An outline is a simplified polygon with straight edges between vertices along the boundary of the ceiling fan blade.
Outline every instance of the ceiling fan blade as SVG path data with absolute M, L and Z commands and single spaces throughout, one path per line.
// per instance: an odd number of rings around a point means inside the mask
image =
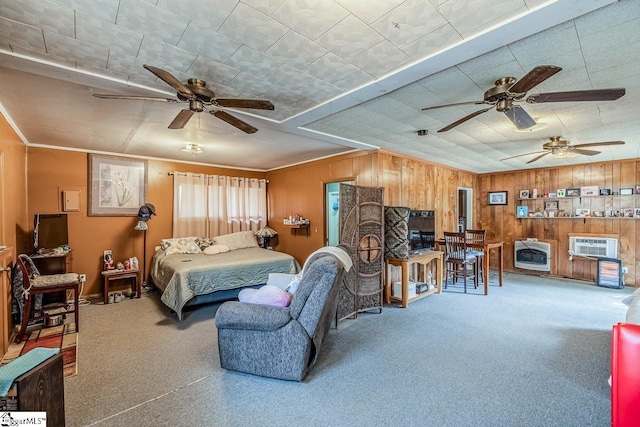
M 466 105 L 475 105 L 490 104 L 489 102 L 483 101 L 466 101 L 468 102 L 463 102 L 447 104 L 440 105 L 422 108 L 422 111 L 424 111 L 441 108 L 448 107 Z
M 535 120 L 521 107 L 516 105 L 503 113 L 512 121 L 516 128 L 520 130 L 529 128 L 536 125 Z
M 512 86 L 509 88 L 509 92 L 518 94 L 525 93 L 563 69 L 560 67 L 549 65 L 545 65 L 543 66 L 537 66 L 530 71 Z
M 100 94 L 93 94 L 93 96 L 98 98 L 105 99 L 120 99 L 131 100 L 152 101 L 174 103 L 181 102 L 175 99 L 155 97 L 135 96 L 120 95 Z
M 572 151 L 579 154 L 590 156 L 596 155 L 601 153 L 600 151 L 590 150 L 588 150 L 577 148 L 574 147 L 571 151 Z
M 533 154 L 546 153 L 547 151 L 548 150 L 544 150 L 542 151 L 532 152 L 521 154 L 514 156 L 509 157 L 501 159 L 500 160 L 502 161 L 520 157 L 529 155 Z
M 182 129 L 187 123 L 194 113 L 194 112 L 188 109 L 183 109 L 185 110 L 180 111 L 168 127 L 170 129 Z
M 493 106 L 480 110 L 479 110 L 464 117 L 437 131 L 439 133 L 448 131 L 457 126 L 483 113 L 493 108 Z
M 251 134 L 257 132 L 258 129 L 239 119 L 223 111 L 211 111 L 210 113 L 220 119 L 241 130 L 246 133 Z
M 267 100 L 241 99 L 216 99 L 216 103 L 221 107 L 240 108 L 260 109 L 265 110 L 274 110 L 274 106 L 271 102 Z
M 532 159 L 525 163 L 528 163 L 526 164 L 532 163 L 551 153 L 551 151 L 547 151 L 544 153 L 539 155 Z
M 593 143 L 577 144 L 572 146 L 575 148 L 591 147 L 598 146 L 602 146 L 619 145 L 623 145 L 626 143 L 623 141 L 608 141 L 606 142 L 597 142 Z
M 147 65 L 143 65 L 143 67 L 151 72 L 166 83 L 173 87 L 174 89 L 188 97 L 195 97 L 194 93 L 168 72 L 164 70 L 151 66 Z
M 526 98 L 526 103 L 566 102 L 577 101 L 611 101 L 616 100 L 623 96 L 626 92 L 624 88 L 615 88 L 611 89 L 589 90 L 578 91 L 556 92 L 533 94 Z

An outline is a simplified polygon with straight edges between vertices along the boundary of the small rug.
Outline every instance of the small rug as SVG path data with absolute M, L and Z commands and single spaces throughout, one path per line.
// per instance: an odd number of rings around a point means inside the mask
M 40 327 L 29 332 L 28 339 L 18 343 L 12 342 L 7 352 L 0 363 L 0 366 L 10 362 L 21 355 L 26 353 L 36 347 L 59 348 L 63 356 L 63 369 L 65 377 L 73 376 L 77 374 L 77 359 L 78 333 L 76 332 L 75 323 L 70 323 L 52 327 L 44 328 Z

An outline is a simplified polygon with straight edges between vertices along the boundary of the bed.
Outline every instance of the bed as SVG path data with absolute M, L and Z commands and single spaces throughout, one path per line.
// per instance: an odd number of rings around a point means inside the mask
M 163 303 L 176 312 L 179 319 L 183 317 L 183 308 L 196 302 L 213 301 L 217 299 L 210 296 L 219 294 L 230 295 L 227 291 L 254 285 L 265 284 L 270 273 L 296 273 L 301 269 L 298 263 L 291 255 L 258 247 L 248 247 L 210 255 L 202 252 L 198 253 L 184 253 L 168 254 L 162 247 L 156 251 L 152 259 L 150 274 L 154 284 L 162 293 L 161 298 Z

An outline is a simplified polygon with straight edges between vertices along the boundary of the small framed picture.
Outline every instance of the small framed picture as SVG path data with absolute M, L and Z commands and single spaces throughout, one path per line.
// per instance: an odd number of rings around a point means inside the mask
M 589 217 L 590 215 L 590 209 L 586 209 L 582 208 L 584 209 L 576 209 L 575 212 L 575 216 L 578 217 Z
M 603 196 L 607 196 L 612 194 L 611 191 L 611 189 L 600 189 L 599 191 L 599 195 Z
M 103 257 L 104 269 L 105 271 L 110 270 L 114 270 L 115 268 L 115 264 L 114 259 L 112 254 L 112 250 L 105 250 L 103 253 Z
M 548 201 L 546 202 L 545 203 L 545 209 L 548 210 L 557 210 L 558 208 L 558 201 Z
M 523 199 L 528 199 L 529 197 L 529 190 L 520 190 L 520 198 Z
M 582 197 L 595 196 L 599 194 L 599 190 L 598 186 L 582 186 L 580 189 L 580 196 Z
M 566 191 L 565 193 L 565 189 L 557 189 L 556 196 L 556 197 L 561 198 L 561 197 L 565 197 Z
M 488 204 L 491 205 L 507 205 L 507 198 L 508 192 L 506 191 L 502 191 L 498 192 L 488 192 Z
M 619 194 L 622 195 L 632 195 L 633 193 L 633 188 L 621 188 Z
M 565 193 L 566 195 L 566 197 L 579 197 L 580 195 L 580 189 L 578 188 L 567 188 Z

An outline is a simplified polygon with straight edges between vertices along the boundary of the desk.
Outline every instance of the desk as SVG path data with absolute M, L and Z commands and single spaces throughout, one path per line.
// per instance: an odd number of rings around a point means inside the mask
M 385 302 L 389 303 L 393 300 L 402 302 L 402 308 L 407 308 L 408 303 L 415 301 L 435 293 L 442 293 L 442 277 L 444 252 L 440 251 L 426 250 L 424 252 L 411 256 L 407 259 L 387 259 L 385 266 Z M 422 268 L 423 281 L 426 277 L 427 265 L 436 260 L 436 274 L 432 275 L 436 278 L 436 286 L 434 289 L 424 292 L 413 298 L 409 299 L 409 269 L 412 264 L 419 264 Z M 391 277 L 389 273 L 389 265 L 401 267 L 402 275 L 402 299 L 391 297 Z
M 492 249 L 498 249 L 499 265 L 499 286 L 503 287 L 503 272 L 504 268 L 503 251 L 503 241 L 485 241 L 484 244 L 472 243 L 467 244 L 467 248 L 480 249 L 484 252 L 483 271 L 484 294 L 488 296 L 489 269 L 490 263 L 489 254 Z M 444 238 L 436 240 L 436 245 L 445 246 Z
M 117 280 L 123 280 L 127 279 L 131 281 L 131 286 L 132 292 L 131 299 L 135 294 L 137 298 L 141 298 L 141 287 L 142 281 L 140 276 L 141 274 L 140 270 L 111 270 L 107 271 L 102 271 L 103 283 L 103 304 L 109 304 L 109 287 L 111 282 Z

